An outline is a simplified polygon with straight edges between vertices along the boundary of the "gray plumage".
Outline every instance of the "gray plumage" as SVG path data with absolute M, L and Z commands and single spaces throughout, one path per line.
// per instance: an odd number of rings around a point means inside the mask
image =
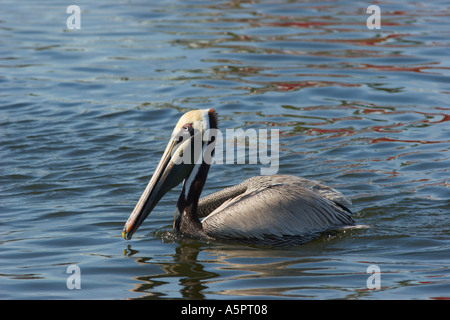
M 200 199 L 197 211 L 198 217 L 205 217 L 202 221 L 203 232 L 209 238 L 268 244 L 273 243 L 294 242 L 299 243 L 309 240 L 320 232 L 355 224 L 347 207 L 352 203 L 339 192 L 316 181 L 288 175 L 275 175 L 273 176 L 259 176 L 248 179 L 237 185 L 220 191 Z

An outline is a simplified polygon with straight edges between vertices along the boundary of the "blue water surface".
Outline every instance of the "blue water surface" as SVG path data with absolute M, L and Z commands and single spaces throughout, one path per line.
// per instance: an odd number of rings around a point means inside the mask
M 0 5 L 0 299 L 389 299 L 450 299 L 450 198 L 449 179 L 450 157 L 450 5 L 443 1 L 376 1 L 381 11 L 381 29 L 367 28 L 369 3 L 348 1 L 84 1 L 75 1 L 81 10 L 81 29 L 68 29 L 68 1 L 18 1 L 4 0 Z M 321 181 L 340 190 L 353 201 L 354 218 L 363 228 L 322 235 L 319 239 L 300 246 L 284 248 L 254 246 L 179 238 L 172 231 L 173 215 L 179 190 L 170 191 L 129 242 L 121 237 L 122 228 L 157 165 L 177 119 L 183 112 L 199 108 L 216 108 L 220 129 L 280 129 L 279 173 L 297 175 Z M 260 173 L 261 164 L 213 164 L 203 193 L 208 194 Z M 80 267 L 81 289 L 70 289 L 70 265 Z M 368 283 L 373 264 L 380 269 L 379 288 L 372 289 Z

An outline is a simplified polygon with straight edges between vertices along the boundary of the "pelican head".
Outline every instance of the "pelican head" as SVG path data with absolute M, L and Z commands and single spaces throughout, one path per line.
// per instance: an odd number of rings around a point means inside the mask
M 179 120 L 174 129 L 169 142 L 157 167 L 145 190 L 133 211 L 125 224 L 122 234 L 124 238 L 129 240 L 164 195 L 173 188 L 183 182 L 183 188 L 178 203 L 186 207 L 190 203 L 196 203 L 201 193 L 206 176 L 209 169 L 210 161 L 205 161 L 205 155 L 212 157 L 214 146 L 214 137 L 211 133 L 211 129 L 217 129 L 217 119 L 214 109 L 203 109 L 190 111 L 184 114 Z M 195 179 L 199 175 L 205 176 L 203 179 Z M 197 183 L 193 187 L 193 181 Z

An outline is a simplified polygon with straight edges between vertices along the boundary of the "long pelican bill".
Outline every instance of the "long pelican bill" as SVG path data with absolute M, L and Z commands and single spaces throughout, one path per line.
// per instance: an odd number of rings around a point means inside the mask
M 170 190 L 179 184 L 191 173 L 193 166 L 192 164 L 181 163 L 177 164 L 177 160 L 184 149 L 191 147 L 189 139 L 183 143 L 179 142 L 177 135 L 175 135 L 170 141 L 154 173 L 137 204 L 128 219 L 124 227 L 122 234 L 123 238 L 130 240 L 132 236 L 146 218 L 165 194 Z

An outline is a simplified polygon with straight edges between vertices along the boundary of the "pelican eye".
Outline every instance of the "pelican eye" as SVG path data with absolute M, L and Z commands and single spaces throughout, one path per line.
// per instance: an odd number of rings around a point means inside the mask
M 194 129 L 192 125 L 192 123 L 188 123 L 184 125 L 183 125 L 181 129 L 178 134 L 178 141 L 179 143 L 186 139 L 190 138 L 194 133 Z

